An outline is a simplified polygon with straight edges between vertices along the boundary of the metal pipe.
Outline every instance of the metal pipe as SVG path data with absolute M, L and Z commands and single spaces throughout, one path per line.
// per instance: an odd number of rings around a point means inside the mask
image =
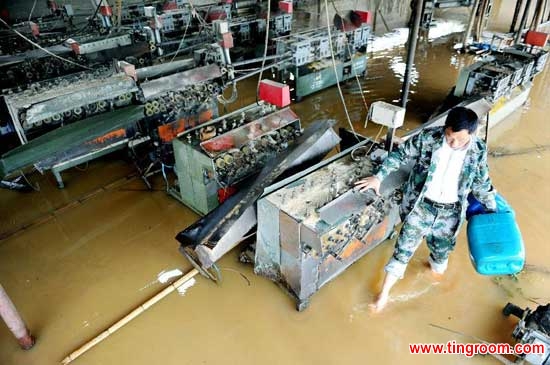
M 417 43 L 418 36 L 419 32 L 423 1 L 421 0 L 416 0 L 416 7 L 414 15 L 413 26 L 409 33 L 407 55 L 407 61 L 402 91 L 401 96 L 401 106 L 406 107 L 407 100 L 410 88 L 410 81 Z
M 416 0 L 416 7 L 414 13 L 413 26 L 409 33 L 407 55 L 407 60 L 401 96 L 401 106 L 406 108 L 406 106 L 410 89 L 410 85 L 412 69 L 414 62 L 415 54 L 419 32 L 424 0 Z M 391 151 L 393 143 L 393 139 L 395 131 L 394 128 L 389 128 L 386 138 L 385 147 L 387 151 Z
M 519 28 L 516 33 L 515 37 L 514 38 L 514 43 L 518 43 L 520 40 L 523 30 L 525 27 L 531 4 L 531 0 L 526 0 L 526 3 L 524 11 L 521 20 Z
M 0 315 L 9 329 L 17 339 L 21 348 L 27 350 L 34 346 L 35 340 L 30 333 L 10 298 L 9 298 L 1 284 L 0 286 Z
M 480 41 L 482 37 L 482 33 L 486 25 L 485 19 L 490 0 L 481 0 L 483 1 L 481 5 L 480 5 L 478 21 L 477 28 L 474 41 L 478 42 Z
M 467 42 L 470 35 L 472 31 L 473 27 L 476 17 L 477 9 L 479 5 L 480 0 L 474 0 L 474 2 L 472 6 L 472 9 L 468 23 L 468 25 L 464 34 L 462 45 L 463 49 L 467 46 Z
M 250 64 L 252 63 L 261 62 L 264 58 L 264 57 L 258 57 L 260 58 L 251 59 L 232 63 L 233 67 L 237 67 Z M 289 53 L 281 54 L 274 55 L 265 57 L 265 61 L 286 57 L 285 58 L 292 55 L 290 52 Z
M 187 69 L 192 68 L 195 64 L 194 59 L 183 59 L 185 60 L 180 60 L 152 66 L 140 68 L 136 70 L 136 75 L 139 81 L 148 78 L 156 77 L 165 75 L 170 74 L 176 71 L 180 71 L 183 69 Z
M 523 0 L 517 0 L 512 21 L 510 28 L 510 33 L 513 33 L 515 30 L 515 28 L 518 16 L 519 16 L 519 13 L 523 4 Z
M 231 82 L 239 82 L 249 77 L 253 76 L 262 72 L 262 70 L 264 71 L 278 64 L 288 61 L 288 59 L 286 59 L 267 65 L 262 69 L 261 67 L 257 70 L 250 72 L 242 76 L 236 78 Z

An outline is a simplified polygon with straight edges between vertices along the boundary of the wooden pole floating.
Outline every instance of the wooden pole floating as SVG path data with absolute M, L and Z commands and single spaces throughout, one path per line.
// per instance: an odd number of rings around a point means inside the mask
M 118 321 L 103 332 L 64 358 L 61 363 L 65 365 L 70 363 L 83 354 L 121 328 L 144 312 L 169 294 L 176 290 L 185 283 L 193 278 L 198 272 L 195 268 L 148 300 L 139 306 L 123 318 Z

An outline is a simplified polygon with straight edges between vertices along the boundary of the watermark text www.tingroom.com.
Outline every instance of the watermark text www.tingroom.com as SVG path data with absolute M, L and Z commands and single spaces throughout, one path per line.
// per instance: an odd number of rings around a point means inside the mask
M 421 343 L 409 344 L 409 350 L 411 354 L 461 354 L 467 357 L 472 357 L 478 354 L 482 355 L 491 354 L 512 354 L 516 355 L 523 354 L 544 354 L 544 345 L 540 344 L 520 344 L 512 345 L 505 343 L 458 343 L 453 340 L 446 343 Z

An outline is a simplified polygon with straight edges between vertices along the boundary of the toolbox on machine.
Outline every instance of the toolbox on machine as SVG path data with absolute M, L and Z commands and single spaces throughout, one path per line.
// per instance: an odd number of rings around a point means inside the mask
M 510 211 L 475 215 L 469 218 L 467 230 L 470 257 L 477 272 L 483 275 L 504 275 L 517 273 L 523 269 L 525 258 L 525 252 L 522 237 L 513 212 Z

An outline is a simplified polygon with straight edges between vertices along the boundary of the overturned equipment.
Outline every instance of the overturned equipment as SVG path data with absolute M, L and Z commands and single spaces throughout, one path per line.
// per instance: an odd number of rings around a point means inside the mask
M 40 171 L 51 169 L 60 187 L 64 186 L 60 173 L 66 169 L 94 159 L 107 153 L 130 146 L 132 151 L 135 146 L 148 142 L 155 151 L 150 154 L 154 158 L 139 172 L 145 181 L 151 166 L 171 158 L 171 141 L 179 132 L 217 117 L 217 96 L 221 91 L 221 80 L 224 75 L 219 65 L 206 65 L 137 84 L 134 77 L 122 72 L 108 74 L 103 78 L 89 80 L 85 78 L 68 85 L 64 83 L 49 85 L 43 90 L 26 90 L 20 93 L 4 96 L 4 106 L 11 117 L 6 126 L 0 129 L 0 135 L 15 135 L 21 145 L 2 155 L 0 159 L 0 176 L 4 177 L 19 173 L 22 169 L 33 166 Z
M 308 166 L 322 158 L 338 143 L 339 139 L 332 129 L 334 121 L 318 121 L 309 126 L 290 146 L 274 156 L 268 162 L 250 183 L 238 190 L 236 194 L 230 197 L 222 204 L 195 223 L 178 234 L 176 238 L 181 244 L 180 250 L 202 274 L 215 280 L 219 279 L 215 271 L 215 262 L 237 245 L 256 223 L 256 202 L 259 197 L 266 193 L 266 189 L 288 169 Z

